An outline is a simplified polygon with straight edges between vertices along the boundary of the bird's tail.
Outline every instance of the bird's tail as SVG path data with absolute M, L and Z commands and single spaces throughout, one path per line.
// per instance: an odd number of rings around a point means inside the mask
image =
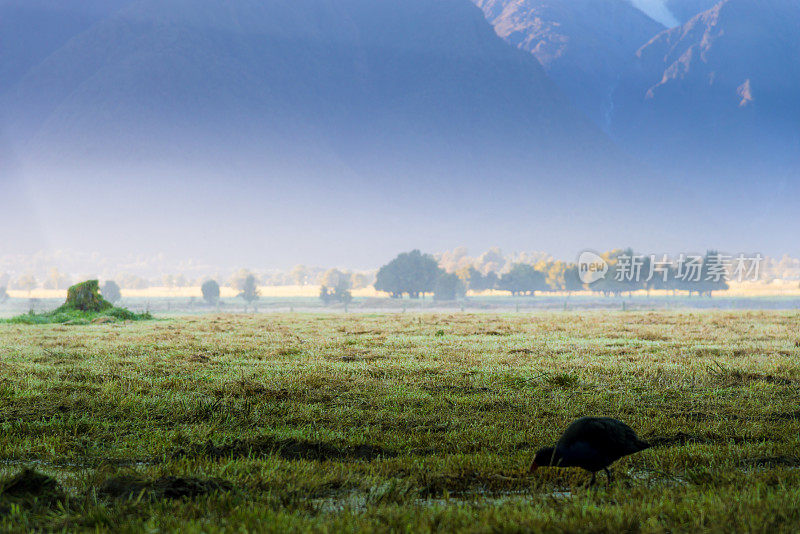
M 641 440 L 638 440 L 637 446 L 639 451 L 640 451 L 651 448 L 653 445 L 649 442 Z

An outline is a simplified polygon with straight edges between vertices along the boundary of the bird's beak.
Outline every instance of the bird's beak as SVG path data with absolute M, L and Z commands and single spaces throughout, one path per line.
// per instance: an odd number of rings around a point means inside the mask
M 534 472 L 538 469 L 539 465 L 535 462 L 537 461 L 533 461 L 530 467 L 529 472 L 529 473 L 533 473 Z

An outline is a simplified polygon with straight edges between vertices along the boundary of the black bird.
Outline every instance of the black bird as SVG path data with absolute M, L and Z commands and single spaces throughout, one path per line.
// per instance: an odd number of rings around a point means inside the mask
M 620 458 L 649 448 L 651 445 L 645 441 L 640 440 L 634 430 L 621 421 L 606 417 L 583 417 L 570 424 L 554 447 L 543 448 L 536 453 L 530 472 L 534 471 L 541 466 L 568 467 L 579 467 L 592 473 L 591 485 L 595 484 L 597 471 L 604 470 L 610 485 L 611 475 L 608 467 Z

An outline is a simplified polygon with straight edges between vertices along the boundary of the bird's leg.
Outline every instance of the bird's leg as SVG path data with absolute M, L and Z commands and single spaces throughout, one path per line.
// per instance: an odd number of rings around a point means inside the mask
M 610 470 L 606 467 L 604 469 L 607 476 L 607 488 L 610 488 L 612 477 Z

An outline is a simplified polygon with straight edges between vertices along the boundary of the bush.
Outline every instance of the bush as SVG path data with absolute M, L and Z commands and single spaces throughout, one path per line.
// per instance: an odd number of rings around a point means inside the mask
M 218 283 L 214 280 L 208 280 L 202 284 L 201 289 L 203 298 L 208 304 L 215 305 L 219 302 L 220 296 L 220 287 Z
M 433 291 L 438 278 L 443 271 L 439 267 L 435 258 L 427 254 L 423 254 L 418 250 L 414 250 L 408 253 L 401 254 L 389 263 L 381 268 L 377 274 L 374 286 L 376 290 L 391 293 L 393 298 L 400 298 L 407 293 L 412 299 L 418 298 L 425 293 Z
M 119 285 L 115 282 L 110 280 L 106 281 L 101 290 L 102 296 L 110 302 L 114 304 L 118 303 L 122 299 L 121 291 Z
M 254 275 L 248 275 L 242 283 L 240 287 L 241 291 L 237 297 L 241 298 L 249 305 L 259 299 L 259 291 L 257 287 L 257 281 Z
M 96 280 L 91 280 L 74 285 L 69 288 L 66 302 L 56 311 L 67 311 L 74 310 L 88 312 L 101 312 L 113 308 L 112 304 L 101 296 L 99 288 L 99 282 Z
M 434 299 L 438 301 L 453 301 L 464 296 L 466 292 L 462 281 L 455 273 L 442 273 L 438 278 L 434 290 Z

